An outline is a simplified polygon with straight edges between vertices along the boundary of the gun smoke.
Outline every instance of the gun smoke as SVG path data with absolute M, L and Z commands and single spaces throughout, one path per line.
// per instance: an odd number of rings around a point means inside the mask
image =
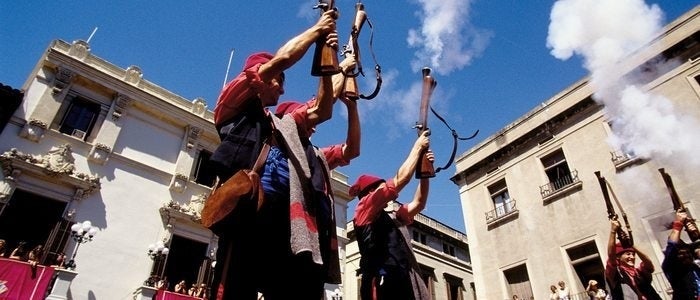
M 611 149 L 622 150 L 640 157 L 654 159 L 661 165 L 680 170 L 697 167 L 700 161 L 693 152 L 700 147 L 697 136 L 699 126 L 698 121 L 683 113 L 668 99 L 662 95 L 651 92 L 644 86 L 635 82 L 634 78 L 640 78 L 642 74 L 621 74 L 621 72 L 629 72 L 621 62 L 636 51 L 644 48 L 661 32 L 664 15 L 658 5 L 647 5 L 643 0 L 618 0 L 614 1 L 598 0 L 559 0 L 554 5 L 550 13 L 551 20 L 547 42 L 553 56 L 564 61 L 576 54 L 582 58 L 585 67 L 590 73 L 590 83 L 594 91 L 594 99 L 605 106 L 605 114 L 612 125 L 613 137 L 609 139 Z M 657 65 L 651 64 L 644 72 L 655 72 L 665 64 L 671 64 L 679 62 L 659 61 Z M 651 175 L 651 180 L 659 181 L 660 177 Z M 636 186 L 640 186 L 638 177 Z
M 446 75 L 456 70 L 460 70 L 471 63 L 474 58 L 479 56 L 485 50 L 491 35 L 486 31 L 475 28 L 469 21 L 470 5 L 472 1 L 458 0 L 416 0 L 422 10 L 415 13 L 421 20 L 420 28 L 409 30 L 407 40 L 409 47 L 418 49 L 411 64 L 413 71 L 418 72 L 424 67 L 428 66 L 441 75 Z

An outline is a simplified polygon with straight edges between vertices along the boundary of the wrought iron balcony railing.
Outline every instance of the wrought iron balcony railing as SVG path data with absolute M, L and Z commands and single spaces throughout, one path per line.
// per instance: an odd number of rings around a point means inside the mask
M 540 192 L 542 197 L 546 198 L 552 195 L 558 191 L 570 186 L 574 185 L 580 182 L 577 170 L 573 170 L 569 175 L 563 176 L 552 182 L 550 182 L 544 185 L 540 186 Z
M 501 206 L 497 207 L 493 210 L 489 211 L 485 213 L 486 221 L 488 223 L 494 222 L 505 217 L 510 215 L 515 212 L 517 212 L 516 205 L 516 201 L 513 199 L 507 201 Z

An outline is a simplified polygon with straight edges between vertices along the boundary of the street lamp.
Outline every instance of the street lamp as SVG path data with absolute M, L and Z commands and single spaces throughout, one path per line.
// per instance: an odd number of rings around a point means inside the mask
M 334 300 L 341 300 L 343 299 L 343 295 L 342 291 L 341 291 L 337 288 L 336 288 L 333 293 L 332 298 Z
M 159 241 L 155 244 L 150 244 L 148 247 L 148 254 L 151 259 L 155 261 L 156 260 L 163 256 L 167 255 L 169 252 L 169 248 L 166 247 L 162 241 Z
M 71 237 L 76 243 L 71 259 L 65 267 L 68 269 L 75 270 L 76 265 L 75 262 L 75 258 L 80 245 L 87 242 L 92 241 L 93 237 L 97 232 L 99 228 L 92 226 L 91 221 L 87 220 L 80 223 L 76 223 L 71 226 Z
M 166 256 L 169 252 L 169 248 L 165 246 L 162 241 L 159 241 L 155 244 L 149 244 L 148 249 L 147 255 L 154 261 L 154 265 L 152 270 L 151 275 L 145 283 L 148 286 L 154 286 L 158 280 L 160 280 L 160 275 L 161 264 L 162 258 Z

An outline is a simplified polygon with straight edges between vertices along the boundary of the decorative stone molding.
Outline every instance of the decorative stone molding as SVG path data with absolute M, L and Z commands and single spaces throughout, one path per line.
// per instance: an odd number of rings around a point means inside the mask
M 88 55 L 90 51 L 90 47 L 88 43 L 85 41 L 81 40 L 77 40 L 72 43 L 72 44 L 69 50 L 68 54 L 75 57 L 80 60 L 84 60 Z
M 39 142 L 43 137 L 45 132 L 49 125 L 40 120 L 34 119 L 30 119 L 25 125 L 22 129 L 19 135 L 20 137 L 25 138 L 31 141 L 35 142 Z
M 12 177 L 6 179 L 8 179 L 8 180 L 0 181 L 0 203 L 7 203 L 11 198 L 13 194 L 16 187 L 16 184 L 14 180 L 10 180 Z
M 68 143 L 60 146 L 54 147 L 46 154 L 41 156 L 36 156 L 28 154 L 24 154 L 15 148 L 9 150 L 0 155 L 0 163 L 2 167 L 3 174 L 7 180 L 15 180 L 21 174 L 26 174 L 31 176 L 42 177 L 52 181 L 59 181 L 64 184 L 72 185 L 77 189 L 73 198 L 83 199 L 101 188 L 99 177 L 93 176 L 83 173 L 76 173 L 71 147 Z
M 188 149 L 192 149 L 196 143 L 202 131 L 202 129 L 198 127 L 190 125 L 188 127 L 188 138 L 186 146 Z
M 192 106 L 191 112 L 196 115 L 201 116 L 202 116 L 206 113 L 207 109 L 206 102 L 203 98 L 199 97 L 192 101 L 193 105 Z
M 189 177 L 185 175 L 178 173 L 173 176 L 173 177 L 170 184 L 170 190 L 181 193 L 186 189 L 187 184 L 189 180 Z
M 56 67 L 56 71 L 53 84 L 52 93 L 54 95 L 60 94 L 71 82 L 74 77 L 75 77 L 75 73 L 71 70 L 64 67 Z
M 134 85 L 138 85 L 142 79 L 143 75 L 142 71 L 138 66 L 132 65 L 126 69 L 126 73 L 124 79 L 125 81 L 130 83 Z
M 101 143 L 94 144 L 90 151 L 88 157 L 89 160 L 95 162 L 99 164 L 104 165 L 109 157 L 112 151 L 110 147 L 106 145 Z
M 204 206 L 205 199 L 205 195 L 202 194 L 197 196 L 184 205 L 181 205 L 175 201 L 171 201 L 164 205 L 161 209 L 161 214 L 164 214 L 169 218 L 167 219 L 180 217 L 185 217 L 190 220 L 196 223 L 201 223 L 201 212 Z
M 117 121 L 121 118 L 126 111 L 128 107 L 133 101 L 134 100 L 130 98 L 125 95 L 119 93 L 115 96 L 114 101 L 114 109 L 112 115 L 112 120 L 116 122 Z

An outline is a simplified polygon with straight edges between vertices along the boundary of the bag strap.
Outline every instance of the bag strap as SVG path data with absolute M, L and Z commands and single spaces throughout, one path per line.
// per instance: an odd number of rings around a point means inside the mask
M 258 157 L 257 158 L 254 165 L 252 169 L 252 171 L 257 172 L 260 170 L 267 158 L 270 148 L 270 144 L 267 139 L 263 142 L 263 146 Z

